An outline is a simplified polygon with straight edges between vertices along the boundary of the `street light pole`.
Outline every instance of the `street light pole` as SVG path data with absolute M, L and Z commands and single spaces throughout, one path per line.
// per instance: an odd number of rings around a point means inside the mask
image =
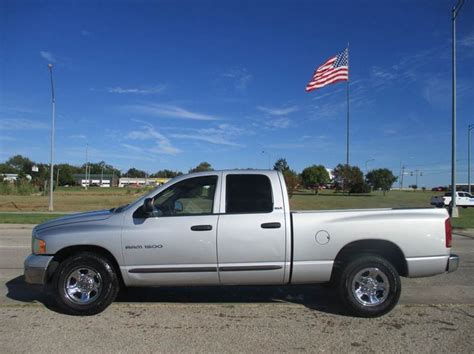
M 53 177 L 54 169 L 54 143 L 55 121 L 55 100 L 53 80 L 53 73 L 52 71 L 53 65 L 49 62 L 48 67 L 50 74 L 51 89 L 52 97 L 52 112 L 51 135 L 51 145 L 50 168 L 50 183 L 49 202 L 48 211 L 54 211 L 53 200 L 53 191 L 54 175 Z
M 470 124 L 468 127 L 468 193 L 471 193 L 471 140 L 472 132 L 474 129 L 474 124 Z
M 452 9 L 452 155 L 451 188 L 451 217 L 455 218 L 459 216 L 458 210 L 456 204 L 456 19 L 458 14 L 464 3 L 464 0 L 458 0 L 456 4 Z
M 85 181 L 86 179 L 85 186 L 85 190 L 87 190 L 89 185 L 88 168 L 89 163 L 88 162 L 88 142 L 86 145 L 86 156 L 85 173 Z

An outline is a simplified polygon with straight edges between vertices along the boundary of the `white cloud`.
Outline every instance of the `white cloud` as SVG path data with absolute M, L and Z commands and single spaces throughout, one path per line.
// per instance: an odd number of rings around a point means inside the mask
M 181 150 L 173 146 L 172 145 L 168 138 L 163 135 L 157 131 L 151 126 L 144 126 L 141 130 L 137 130 L 129 132 L 126 136 L 127 139 L 132 140 L 154 140 L 155 144 L 152 148 L 148 148 L 147 151 L 154 153 L 160 153 L 174 155 L 181 152 Z M 128 144 L 123 144 L 121 145 L 130 149 L 139 149 L 141 148 Z
M 196 120 L 207 121 L 220 120 L 217 117 L 205 114 L 189 111 L 183 108 L 177 106 L 160 104 L 146 104 L 144 105 L 133 105 L 128 107 L 136 113 L 147 114 L 154 116 L 169 117 L 183 119 Z
M 56 59 L 52 52 L 45 51 L 40 51 L 40 54 L 42 58 L 51 63 L 55 63 L 56 61 Z
M 30 130 L 49 129 L 49 125 L 42 122 L 25 119 L 0 119 L 0 130 Z
M 471 48 L 474 48 L 474 32 L 468 35 L 463 38 L 459 39 L 459 41 L 458 42 L 460 46 Z
M 266 120 L 265 123 L 266 126 L 272 128 L 278 128 L 282 129 L 287 128 L 290 126 L 291 121 L 289 118 L 281 117 L 281 118 Z
M 382 68 L 375 66 L 373 67 L 372 68 L 372 76 L 377 79 L 388 80 L 392 80 L 397 77 L 396 76 L 393 72 L 390 72 L 382 69 Z
M 69 138 L 74 139 L 86 139 L 87 137 L 83 134 L 75 134 L 77 135 L 73 135 L 69 136 Z
M 300 109 L 296 106 L 294 106 L 282 108 L 276 108 L 270 107 L 258 106 L 257 109 L 263 112 L 271 115 L 280 116 L 285 116 L 294 112 L 298 111 Z
M 443 106 L 449 104 L 451 98 L 450 93 L 451 88 L 450 85 L 450 79 L 446 78 L 439 77 L 433 76 L 424 81 L 423 96 L 428 103 L 432 105 Z
M 251 81 L 252 81 L 253 77 L 247 70 L 246 68 L 234 68 L 222 74 L 222 77 L 229 79 L 233 81 L 234 88 L 241 91 L 245 90 Z
M 181 139 L 195 140 L 202 141 L 217 145 L 221 145 L 239 147 L 243 147 L 244 145 L 235 142 L 234 139 L 245 132 L 243 129 L 227 124 L 221 124 L 216 127 L 212 128 L 200 129 L 193 130 L 193 132 L 184 134 L 183 133 L 171 134 L 171 137 Z
M 165 85 L 159 85 L 154 87 L 140 88 L 126 88 L 120 87 L 120 86 L 107 88 L 108 93 L 129 94 L 157 94 L 161 93 L 166 89 Z

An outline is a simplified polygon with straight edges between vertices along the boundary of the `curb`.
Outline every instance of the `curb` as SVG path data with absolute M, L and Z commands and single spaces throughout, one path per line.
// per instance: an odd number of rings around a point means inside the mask
M 474 238 L 474 229 L 465 229 L 453 228 L 452 233 L 458 235 L 471 238 Z

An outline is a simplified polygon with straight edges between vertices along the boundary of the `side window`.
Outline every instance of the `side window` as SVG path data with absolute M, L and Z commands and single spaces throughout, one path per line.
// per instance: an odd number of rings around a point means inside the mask
M 213 214 L 214 198 L 218 176 L 204 176 L 200 177 L 190 178 L 177 183 L 171 186 L 154 197 L 155 216 L 173 216 L 192 215 Z
M 264 175 L 252 174 L 231 174 L 226 176 L 226 213 L 268 213 L 273 211 L 273 200 L 271 183 L 268 177 Z

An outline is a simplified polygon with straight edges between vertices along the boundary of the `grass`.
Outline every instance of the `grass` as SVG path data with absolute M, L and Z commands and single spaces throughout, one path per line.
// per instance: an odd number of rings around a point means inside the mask
M 47 221 L 53 219 L 63 216 L 65 214 L 41 214 L 27 213 L 29 214 L 24 213 L 20 214 L 14 213 L 5 214 L 7 213 L 0 213 L 0 223 L 5 224 L 39 224 Z
M 453 227 L 460 228 L 467 228 L 474 229 L 474 208 L 465 208 L 467 209 L 460 208 L 459 211 L 460 216 L 461 217 L 452 219 L 452 223 Z
M 136 199 L 144 193 L 144 190 L 139 189 L 117 188 L 91 188 L 87 190 L 71 187 L 73 188 L 59 188 L 54 194 L 54 207 L 56 211 L 66 212 L 108 209 L 128 203 Z M 14 211 L 39 212 L 48 211 L 48 196 L 34 195 L 30 196 L 12 195 L 0 195 L 0 211 Z
M 328 190 L 316 195 L 308 191 L 303 190 L 296 192 L 290 200 L 291 210 L 308 210 L 378 208 L 430 207 L 430 200 L 433 195 L 444 194 L 428 191 L 391 191 L 384 196 L 382 192 L 377 191 L 366 195 L 354 195 L 348 196 Z M 66 212 L 106 209 L 129 203 L 142 195 L 146 191 L 138 189 L 116 188 L 91 188 L 87 191 L 81 188 L 59 188 L 54 195 L 54 201 L 55 211 Z M 60 216 L 52 214 L 35 214 L 31 212 L 44 212 L 48 210 L 48 197 L 37 195 L 29 196 L 7 195 L 1 195 L 0 200 L 0 223 L 39 223 Z M 453 219 L 453 226 L 463 228 L 474 228 L 474 208 L 465 209 L 459 208 L 460 218 Z M 1 213 L 10 211 L 21 212 L 29 212 L 24 214 L 11 214 Z

